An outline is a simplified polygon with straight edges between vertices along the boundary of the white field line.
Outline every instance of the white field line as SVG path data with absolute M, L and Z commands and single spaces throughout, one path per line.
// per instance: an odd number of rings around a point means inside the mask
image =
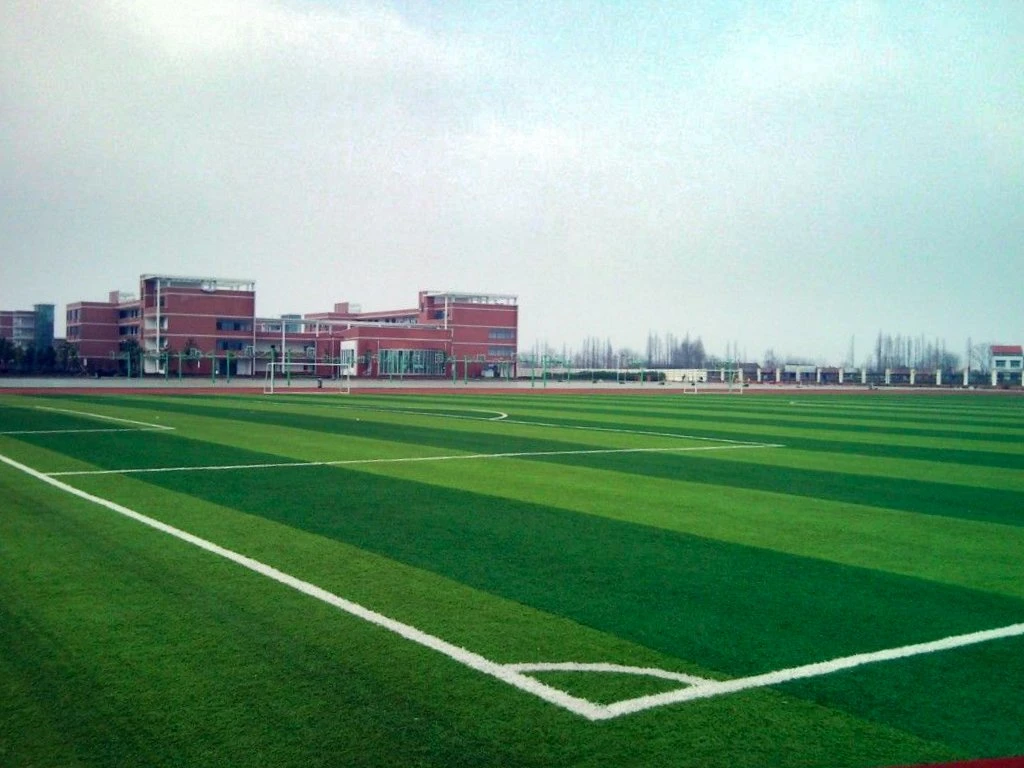
M 462 664 L 591 720 L 607 718 L 606 708 L 544 684 L 528 676 L 406 624 L 397 621 L 263 563 L 118 504 L 75 488 L 0 454 L 0 461 L 65 492 L 110 510 L 231 561 L 252 571 L 335 607 L 356 617 L 381 627 L 406 639 L 440 653 Z
M 691 685 L 699 685 L 716 682 L 708 679 L 682 673 L 674 672 L 658 668 L 630 666 L 610 663 L 552 662 L 540 662 L 538 663 L 524 663 L 506 664 L 505 667 L 514 671 L 530 673 L 558 671 L 577 672 L 615 673 L 636 675 L 676 681 Z
M 132 474 L 171 472 L 218 471 L 276 468 L 291 468 L 325 466 L 345 466 L 379 464 L 469 460 L 575 455 L 674 452 L 719 451 L 726 450 L 772 448 L 783 446 L 770 444 L 733 444 L 727 445 L 644 448 L 589 449 L 527 452 L 509 452 L 489 454 L 462 454 L 410 457 L 357 459 L 299 462 L 281 462 L 223 465 L 188 466 L 61 471 L 45 473 L 48 477 L 61 477 L 85 475 Z
M 123 428 L 98 428 L 76 429 L 27 430 L 3 431 L 0 435 L 10 436 L 19 435 L 52 434 L 104 433 L 119 432 L 133 432 L 152 431 L 145 428 L 137 428 L 125 427 Z
M 478 413 L 493 414 L 497 415 L 485 418 L 448 413 L 400 408 L 387 408 L 371 406 L 346 405 L 334 406 L 346 410 L 357 410 L 361 411 L 413 415 L 476 421 L 499 421 L 508 419 L 509 414 L 493 409 L 463 408 L 462 410 Z
M 607 706 L 610 717 L 636 713 L 651 708 L 688 701 L 826 675 L 865 665 L 943 651 L 999 639 L 1024 635 L 1024 622 L 1005 627 L 943 638 L 938 640 L 854 655 L 727 681 L 706 681 L 685 689 L 620 701 Z
M 123 423 L 132 424 L 150 429 L 161 430 L 173 430 L 173 427 L 128 419 L 110 416 L 94 413 L 61 408 L 42 406 L 34 406 L 39 410 L 77 415 L 86 417 Z
M 497 413 L 501 416 L 488 419 L 453 414 L 353 405 L 339 406 L 348 410 L 357 410 L 386 413 L 398 413 L 412 415 L 432 416 L 438 418 L 444 418 L 479 421 L 502 421 L 507 424 L 511 424 L 552 428 L 648 436 L 663 437 L 748 446 L 785 447 L 780 444 L 743 440 L 653 431 L 584 425 L 564 424 L 525 420 L 511 419 L 504 412 L 479 409 L 464 409 L 488 413 Z
M 578 430 L 640 435 L 647 436 L 665 437 L 742 446 L 761 447 L 786 447 L 781 444 L 742 440 L 652 431 L 583 425 L 561 424 L 509 419 L 504 423 Z
M 229 560 L 250 570 L 444 655 L 453 660 L 592 721 L 609 719 L 667 705 L 831 674 L 865 665 L 943 651 L 994 640 L 1024 635 L 1024 623 L 945 638 L 939 640 L 855 655 L 727 681 L 714 681 L 670 671 L 604 663 L 545 663 L 501 664 L 357 604 L 263 563 L 113 502 L 80 490 L 0 454 L 0 461 L 41 481 L 77 497 L 98 505 Z M 542 683 L 523 673 L 545 671 L 609 672 L 645 675 L 684 682 L 688 687 L 664 693 L 624 700 L 607 705 L 595 703 Z

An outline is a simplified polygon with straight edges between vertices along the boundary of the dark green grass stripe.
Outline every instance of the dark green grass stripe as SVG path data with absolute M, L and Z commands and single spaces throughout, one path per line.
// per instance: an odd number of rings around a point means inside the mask
M 493 452 L 495 436 L 418 426 L 414 428 L 400 424 L 390 424 L 367 420 L 359 422 L 344 417 L 345 409 L 338 409 L 338 419 L 325 418 L 316 412 L 252 410 L 246 411 L 232 407 L 203 406 L 201 413 L 205 416 L 249 423 L 290 427 L 328 434 L 348 435 L 395 442 L 428 445 L 471 452 Z M 1024 453 L 1009 453 L 897 445 L 875 442 L 860 442 L 797 437 L 770 432 L 741 433 L 699 428 L 684 424 L 656 428 L 623 422 L 613 427 L 718 439 L 755 442 L 781 442 L 790 447 L 808 451 L 920 460 L 1002 468 L 1024 469 Z M 576 443 L 515 437 L 502 437 L 502 451 L 562 450 L 585 447 Z M 147 400 L 144 407 L 154 411 L 196 414 L 196 409 L 179 400 L 155 401 Z M 563 426 L 588 426 L 606 429 L 609 422 L 586 422 L 552 418 L 545 423 Z
M 16 407 L 0 406 L 0 432 L 70 430 L 118 429 L 129 430 L 141 430 L 142 425 L 103 419 L 91 418 L 66 412 L 56 412 L 33 407 Z
M 517 692 L 495 691 L 497 684 L 408 643 L 382 641 L 380 629 L 353 622 L 298 595 L 280 595 L 277 585 L 242 575 L 200 553 L 172 554 L 175 547 L 151 541 L 130 526 L 114 537 L 108 524 L 67 525 L 83 516 L 81 510 L 41 519 L 38 500 L 27 501 L 16 540 L 10 506 L 1 521 L 0 552 L 8 545 L 0 567 L 0 687 L 0 711 L 0 764 L 7 766 L 368 766 L 487 768 L 494 766 L 608 766 L 644 768 L 655 765 L 749 768 L 820 765 L 866 766 L 952 759 L 961 752 L 803 702 L 764 693 L 694 703 L 594 725 Z M 138 564 L 131 572 L 110 567 L 127 560 Z
M 581 435 L 566 429 L 565 440 L 471 431 L 463 429 L 447 429 L 443 426 L 431 427 L 373 420 L 368 418 L 357 419 L 362 413 L 343 412 L 336 414 L 337 418 L 324 418 L 323 414 L 283 410 L 246 411 L 229 407 L 205 407 L 200 411 L 178 402 L 147 403 L 145 408 L 162 412 L 178 412 L 254 425 L 282 427 L 305 430 L 314 433 L 363 438 L 409 445 L 430 446 L 447 451 L 463 451 L 468 453 L 523 452 L 585 450 L 595 448 L 593 444 L 573 441 L 572 437 Z M 146 432 L 139 435 L 139 440 L 151 440 L 154 434 Z M 47 436 L 30 436 L 26 440 L 46 440 Z M 253 429 L 252 434 L 258 439 L 258 429 Z M 448 422 L 463 425 L 467 422 Z
M 945 419 L 927 416 L 910 419 L 884 413 L 833 413 L 826 411 L 812 413 L 797 406 L 787 408 L 758 408 L 722 410 L 679 407 L 671 409 L 642 408 L 634 403 L 627 407 L 599 408 L 553 409 L 549 412 L 563 420 L 569 412 L 573 419 L 586 423 L 585 416 L 614 415 L 625 420 L 637 418 L 672 418 L 687 424 L 710 423 L 721 424 L 764 425 L 772 428 L 801 429 L 830 429 L 869 434 L 962 439 L 991 442 L 1020 443 L 1024 437 L 1024 424 L 1008 420 L 980 422 L 962 417 Z M 885 425 L 864 422 L 885 420 Z M 997 429 L 1002 431 L 989 432 L 985 429 Z M 537 411 L 538 416 L 545 411 Z
M 790 418 L 808 421 L 880 421 L 926 426 L 968 424 L 976 428 L 1024 429 L 1024 399 L 1011 399 L 1002 403 L 1003 408 L 967 407 L 947 398 L 939 400 L 912 396 L 899 401 L 861 400 L 857 398 L 827 398 L 756 396 L 739 398 L 725 396 L 693 397 L 688 396 L 634 397 L 589 396 L 550 398 L 504 398 L 500 401 L 514 408 L 515 412 L 597 414 L 612 410 L 631 412 L 636 415 L 662 415 L 687 413 L 782 418 Z M 473 396 L 459 395 L 464 400 Z M 488 402 L 483 397 L 478 402 Z
M 379 407 L 383 410 L 428 410 L 459 412 L 457 406 L 486 408 L 509 412 L 513 419 L 547 421 L 549 416 L 555 422 L 568 424 L 615 426 L 599 419 L 602 415 L 628 424 L 634 419 L 672 419 L 674 429 L 681 429 L 692 423 L 763 425 L 776 429 L 833 430 L 900 436 L 914 436 L 1014 443 L 1024 442 L 1024 410 L 1019 414 L 1020 418 L 980 423 L 973 418 L 952 415 L 947 421 L 929 414 L 909 419 L 894 414 L 868 412 L 839 414 L 824 410 L 801 409 L 797 406 L 769 408 L 768 403 L 777 403 L 778 399 L 762 400 L 757 407 L 728 409 L 690 406 L 695 401 L 663 398 L 632 398 L 612 404 L 601 398 L 588 397 L 574 398 L 572 403 L 564 403 L 565 398 L 548 398 L 541 402 L 537 398 L 525 403 L 516 399 L 494 400 L 475 399 L 469 396 L 443 399 L 427 396 L 398 399 L 394 396 L 370 398 L 364 396 L 350 404 L 318 398 L 305 401 L 304 406 L 331 408 Z M 936 424 L 946 422 L 949 428 L 936 428 Z M 1000 429 L 996 433 L 977 431 L 984 429 Z M 863 423 L 884 420 L 885 425 Z M 1006 432 L 1014 427 L 1020 430 L 1015 434 Z M 294 405 L 294 400 L 277 400 Z M 649 424 L 637 428 L 653 428 Z
M 312 467 L 299 470 L 267 470 L 254 474 L 148 475 L 146 481 L 343 541 L 569 618 L 660 650 L 738 675 L 836 656 L 1013 623 L 1024 619 L 1024 601 L 888 574 L 752 548 L 525 503 L 351 471 Z
M 923 514 L 1024 526 L 1024 510 L 1020 492 L 872 475 L 841 474 L 817 470 L 718 460 L 706 453 L 696 454 L 647 452 L 642 454 L 569 454 L 523 457 L 530 460 L 615 471 L 634 475 L 780 493 L 824 500 L 867 505 Z M 100 444 L 92 434 L 28 435 L 18 437 L 21 441 L 49 448 L 104 469 L 139 469 L 184 466 L 210 466 L 278 463 L 298 460 L 193 440 L 178 432 L 156 433 L 131 432 L 106 434 Z M 401 426 L 344 420 L 333 425 L 338 430 L 352 428 L 365 437 L 384 437 L 376 428 L 382 426 L 384 435 L 410 444 L 431 443 L 443 449 L 485 453 L 519 451 L 585 450 L 593 446 L 544 440 L 510 439 L 493 435 L 426 429 L 409 430 Z M 324 420 L 312 418 L 317 425 Z
M 90 464 L 100 469 L 145 469 L 171 467 L 194 467 L 291 462 L 299 463 L 298 460 L 216 444 L 189 438 L 178 432 L 126 432 L 105 434 L 100 442 L 94 434 L 18 435 L 18 441 L 45 448 Z M 51 468 L 39 468 L 43 471 L 51 471 Z
M 851 674 L 841 674 L 787 684 L 782 690 L 825 704 L 839 700 L 847 702 L 844 708 L 863 717 L 911 731 L 925 737 L 949 744 L 974 757 L 992 757 L 1024 754 L 1024 711 L 1019 687 L 1024 678 L 1024 639 L 1016 638 L 986 643 L 949 652 L 918 656 L 898 662 L 866 666 Z
M 9 517 L 1 522 L 0 567 L 0 684 L 31 691 L 37 713 L 7 710 L 11 699 L 0 700 L 0 743 L 19 747 L 2 765 L 38 765 L 39 755 L 56 756 L 48 765 L 131 766 L 325 766 L 546 764 L 520 747 L 469 725 L 470 712 L 456 710 L 435 691 L 484 682 L 473 671 L 456 668 L 426 669 L 419 689 L 410 690 L 408 673 L 394 674 L 390 668 L 409 669 L 434 660 L 431 652 L 411 644 L 395 643 L 382 664 L 380 629 L 339 617 L 338 612 L 191 548 L 154 540 L 130 526 L 131 536 L 117 536 L 109 527 L 91 525 L 78 514 L 50 514 L 25 499 L 19 528 Z M 62 734 L 64 742 L 39 751 L 33 740 L 48 737 L 51 728 Z
M 325 536 L 335 538 L 647 646 L 737 676 L 1016 623 L 1024 619 L 1024 601 L 863 569 L 843 566 L 532 505 L 348 471 L 312 468 L 252 477 L 194 477 L 184 484 L 169 476 L 151 478 L 159 484 Z M 990 695 L 1007 704 L 991 711 L 1001 719 L 987 728 L 1012 732 L 1024 718 L 1024 701 L 1018 696 L 1018 681 L 1024 678 L 1024 656 L 1013 654 L 996 670 L 974 656 L 959 657 Z M 816 698 L 825 704 L 894 725 L 885 712 L 913 693 L 903 688 L 881 688 L 868 706 L 854 672 Z M 929 710 L 964 709 L 958 691 L 937 685 L 930 688 Z M 935 736 L 935 725 L 910 717 L 897 724 L 911 732 Z M 265 504 L 270 493 L 278 500 L 274 506 Z
M 1024 525 L 1024 499 L 1019 491 L 986 488 L 882 476 L 832 473 L 827 471 L 749 463 L 732 460 L 719 460 L 707 454 L 646 453 L 609 455 L 601 454 L 530 457 L 534 460 L 628 473 L 641 477 L 654 477 L 728 487 L 780 493 L 809 498 L 879 507 L 923 514 L 1020 526 Z

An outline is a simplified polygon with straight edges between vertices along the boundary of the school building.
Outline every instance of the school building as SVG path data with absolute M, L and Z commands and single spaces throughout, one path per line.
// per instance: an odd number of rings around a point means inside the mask
M 0 338 L 5 338 L 18 347 L 25 349 L 32 347 L 39 350 L 53 346 L 54 336 L 54 304 L 35 304 L 32 310 L 0 310 Z
M 513 376 L 518 337 L 518 309 L 515 295 L 451 291 L 420 291 L 416 307 L 367 312 L 345 301 L 327 311 L 267 318 L 256 315 L 256 288 L 253 280 L 162 275 L 141 275 L 138 294 L 110 293 L 106 302 L 76 302 L 66 306 L 67 340 L 75 344 L 88 372 L 124 372 L 128 351 L 138 351 L 143 373 L 158 375 L 231 375 L 263 377 L 272 366 L 279 376 L 286 373 L 325 376 L 344 374 L 363 377 Z

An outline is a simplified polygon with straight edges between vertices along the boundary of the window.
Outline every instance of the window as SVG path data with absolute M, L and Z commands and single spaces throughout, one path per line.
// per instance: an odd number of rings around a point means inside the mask
M 216 347 L 218 351 L 227 351 L 240 352 L 247 346 L 243 340 L 232 340 L 218 339 L 216 343 Z
M 252 323 L 248 321 L 235 319 L 222 319 L 224 318 L 216 320 L 216 329 L 220 331 L 252 331 Z
M 1003 359 L 996 359 L 995 362 L 995 367 L 998 368 L 1002 368 L 1006 367 L 1007 360 Z
M 416 375 L 439 376 L 445 375 L 445 355 L 441 350 L 421 349 L 381 349 L 378 356 L 378 371 L 380 375 Z
M 1013 368 L 1020 368 L 1023 362 L 1019 359 L 1012 359 L 1014 360 L 1010 360 L 1010 367 Z
M 488 356 L 494 358 L 512 358 L 515 354 L 516 348 L 513 346 L 499 346 L 495 345 L 488 348 Z
M 515 338 L 515 330 L 511 328 L 489 328 L 488 338 L 491 340 L 511 340 Z

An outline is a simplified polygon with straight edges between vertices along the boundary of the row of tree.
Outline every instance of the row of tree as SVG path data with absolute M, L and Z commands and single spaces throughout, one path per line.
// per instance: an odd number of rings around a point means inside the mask
M 28 375 L 43 374 L 77 374 L 82 370 L 76 346 L 63 339 L 56 344 L 38 348 L 33 345 L 21 346 L 4 337 L 0 337 L 0 373 Z
M 650 369 L 673 368 L 712 368 L 731 363 L 756 363 L 767 369 L 788 364 L 814 364 L 811 359 L 779 354 L 769 347 L 760 360 L 746 360 L 736 343 L 728 344 L 724 357 L 708 353 L 700 336 L 693 337 L 688 333 L 681 338 L 672 333 L 660 334 L 652 332 L 648 334 L 645 351 L 615 346 L 609 338 L 586 337 L 578 349 L 563 347 L 560 352 L 546 345 L 536 344 L 529 357 L 539 360 L 543 356 L 564 362 L 575 368 L 595 370 L 642 366 Z M 961 356 L 948 349 L 944 340 L 879 332 L 873 351 L 861 361 L 855 361 L 852 341 L 846 366 L 877 370 L 907 368 L 950 371 L 962 370 L 965 363 L 975 370 L 986 370 L 989 364 L 988 357 L 989 343 L 973 345 L 968 339 L 966 355 Z
M 923 336 L 913 337 L 879 332 L 876 340 L 872 363 L 877 370 L 901 368 L 914 368 L 924 370 L 940 369 L 950 371 L 962 368 L 961 357 L 947 350 L 944 340 L 928 340 Z

